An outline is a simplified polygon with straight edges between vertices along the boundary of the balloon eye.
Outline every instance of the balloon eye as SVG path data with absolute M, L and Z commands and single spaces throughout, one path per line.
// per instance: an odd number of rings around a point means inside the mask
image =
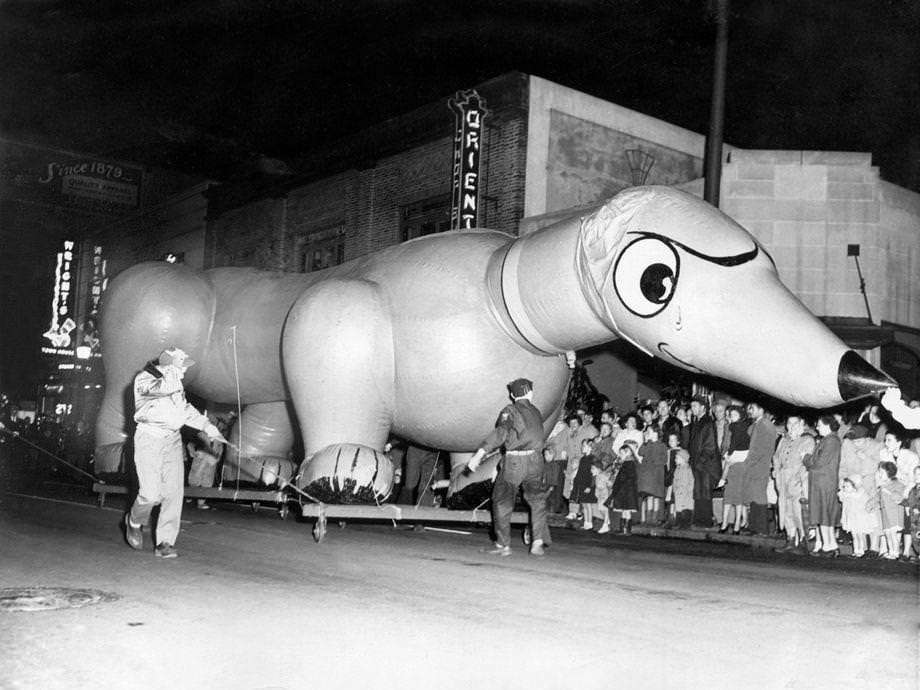
M 679 274 L 679 257 L 671 245 L 661 240 L 653 238 L 641 238 L 631 243 L 619 254 L 614 269 L 614 286 L 620 300 L 629 311 L 639 316 L 648 317 L 655 315 L 665 308 L 673 296 Z
M 655 303 L 663 303 L 667 301 L 673 291 L 674 281 L 674 273 L 672 269 L 664 264 L 658 263 L 645 269 L 640 280 L 640 288 L 643 295 L 648 301 Z

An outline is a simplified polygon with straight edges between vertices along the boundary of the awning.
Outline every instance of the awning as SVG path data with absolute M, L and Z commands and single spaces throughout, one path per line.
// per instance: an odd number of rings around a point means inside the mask
M 850 347 L 855 350 L 870 350 L 895 341 L 895 328 L 889 325 L 875 325 L 865 317 L 841 317 L 821 316 L 821 320 L 842 340 Z

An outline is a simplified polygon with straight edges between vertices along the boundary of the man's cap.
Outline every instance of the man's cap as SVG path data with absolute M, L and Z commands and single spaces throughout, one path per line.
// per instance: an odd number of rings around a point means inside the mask
M 868 438 L 869 434 L 868 430 L 865 426 L 856 424 L 858 425 L 851 426 L 850 430 L 846 433 L 845 438 L 852 439 Z
M 520 378 L 510 382 L 507 386 L 509 392 L 513 397 L 518 398 L 522 397 L 533 390 L 533 382 L 524 378 Z
M 176 347 L 164 350 L 159 356 L 158 363 L 164 366 L 169 365 L 173 365 L 187 368 L 193 366 L 196 362 L 190 358 L 182 349 Z

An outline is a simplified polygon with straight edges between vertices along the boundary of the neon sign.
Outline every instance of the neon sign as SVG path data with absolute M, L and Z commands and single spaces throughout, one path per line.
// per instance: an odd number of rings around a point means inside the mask
M 72 288 L 75 284 L 74 265 L 74 242 L 67 239 L 64 243 L 64 250 L 57 253 L 57 259 L 52 304 L 51 322 L 49 328 L 42 336 L 51 342 L 51 347 L 42 347 L 42 352 L 48 354 L 72 355 L 73 351 L 68 349 L 71 343 L 70 333 L 77 326 L 71 315 L 72 310 L 71 299 Z
M 451 229 L 456 229 L 477 227 L 478 221 L 481 147 L 483 122 L 489 113 L 483 100 L 475 90 L 458 91 L 449 101 L 449 106 L 455 115 L 455 130 L 452 175 Z

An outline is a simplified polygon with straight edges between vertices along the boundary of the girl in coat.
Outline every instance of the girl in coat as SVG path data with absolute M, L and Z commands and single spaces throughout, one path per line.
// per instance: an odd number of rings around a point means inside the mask
M 640 522 L 656 524 L 663 516 L 662 505 L 665 492 L 665 470 L 668 459 L 668 448 L 659 438 L 659 429 L 651 424 L 646 426 L 644 433 L 645 441 L 640 447 L 637 455 L 639 459 L 638 474 L 638 492 L 642 502 L 640 516 Z
M 586 530 L 593 528 L 593 509 L 596 503 L 594 477 L 592 473 L 592 466 L 596 459 L 592 452 L 594 443 L 586 438 L 581 445 L 581 457 L 579 461 L 578 468 L 573 481 L 571 493 L 571 500 L 580 504 L 583 520 L 582 528 Z
M 890 461 L 882 461 L 879 465 L 876 475 L 877 490 L 875 496 L 868 502 L 867 507 L 875 510 L 879 514 L 882 531 L 884 537 L 885 549 L 880 555 L 884 558 L 892 560 L 899 558 L 900 534 L 904 527 L 904 512 L 902 504 L 906 496 L 906 487 L 897 478 L 897 465 Z
M 606 504 L 613 483 L 610 469 L 607 462 L 597 457 L 593 463 L 591 471 L 594 480 L 596 503 L 599 514 L 603 521 L 602 525 L 598 530 L 598 534 L 604 534 L 610 532 L 610 511 Z
M 672 485 L 673 501 L 672 505 L 676 515 L 676 527 L 683 529 L 689 529 L 692 521 L 694 502 L 694 478 L 692 470 L 689 464 L 689 452 L 681 448 L 676 451 L 675 458 L 675 467 Z
M 619 469 L 614 480 L 610 496 L 607 502 L 607 507 L 621 512 L 622 525 L 621 530 L 623 534 L 631 534 L 631 525 L 632 513 L 638 510 L 639 504 L 637 477 L 637 469 L 638 461 L 634 444 L 630 443 L 625 443 L 618 449 Z
M 865 556 L 867 537 L 878 529 L 874 514 L 866 508 L 870 498 L 862 488 L 862 475 L 855 474 L 844 479 L 840 494 L 842 509 L 841 527 L 852 535 L 853 557 L 861 558 Z
M 678 428 L 669 433 L 666 440 L 667 450 L 667 463 L 665 469 L 665 497 L 664 501 L 666 505 L 665 509 L 667 516 L 664 524 L 672 526 L 676 517 L 676 512 L 674 507 L 672 483 L 676 465 L 676 455 L 679 451 L 683 450 L 680 439 L 681 435 Z

